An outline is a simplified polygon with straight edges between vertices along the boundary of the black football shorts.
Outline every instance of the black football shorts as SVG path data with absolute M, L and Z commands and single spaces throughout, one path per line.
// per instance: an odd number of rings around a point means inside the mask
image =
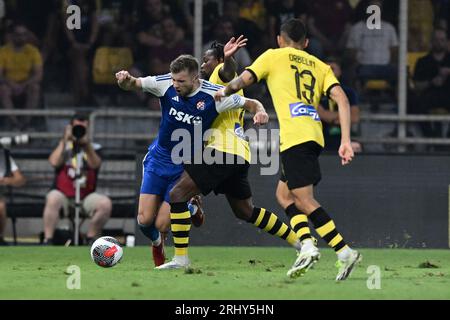
M 294 146 L 280 153 L 281 161 L 281 173 L 280 180 L 287 183 L 288 187 L 290 190 L 303 187 L 310 185 L 317 185 L 321 179 L 321 172 L 318 158 L 322 150 L 322 147 L 314 141 L 310 141 Z
M 220 158 L 222 159 L 221 163 L 207 164 L 203 162 L 199 164 L 184 164 L 184 168 L 194 182 L 201 191 L 203 195 L 206 195 L 213 191 L 217 194 L 219 193 L 229 195 L 236 199 L 243 200 L 251 197 L 251 189 L 248 180 L 248 172 L 250 164 L 242 158 L 236 155 L 224 153 L 215 149 L 211 151 L 215 158 Z

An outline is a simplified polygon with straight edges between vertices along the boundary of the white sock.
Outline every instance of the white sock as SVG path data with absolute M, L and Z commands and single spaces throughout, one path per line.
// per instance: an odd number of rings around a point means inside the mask
M 297 240 L 293 245 L 293 246 L 296 250 L 300 251 L 302 247 L 302 245 L 300 241 L 301 240 Z
M 188 256 L 186 255 L 175 255 L 173 259 L 177 262 L 183 265 L 188 263 L 189 261 Z
M 160 245 L 161 243 L 161 234 L 159 233 L 158 239 L 157 239 L 153 241 L 152 240 L 152 245 L 155 246 L 155 247 Z
M 338 253 L 337 254 L 339 260 L 344 260 L 348 259 L 352 251 L 352 249 L 347 245 L 345 248 Z
M 303 240 L 301 244 L 302 246 L 302 250 L 306 251 L 312 249 L 314 246 L 315 248 L 314 241 L 313 243 L 312 239 L 308 238 L 308 239 Z

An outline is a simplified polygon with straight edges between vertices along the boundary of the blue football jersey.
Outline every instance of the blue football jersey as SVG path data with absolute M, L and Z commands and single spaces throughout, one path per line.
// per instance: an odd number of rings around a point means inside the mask
M 230 109 L 243 107 L 246 99 L 241 96 L 236 94 L 222 99 L 220 102 L 214 101 L 214 95 L 222 86 L 211 83 L 205 80 L 200 80 L 200 84 L 199 88 L 187 96 L 183 97 L 178 95 L 173 85 L 171 73 L 163 75 L 140 78 L 143 91 L 151 93 L 159 98 L 162 115 L 161 118 L 158 136 L 155 140 L 149 147 L 150 158 L 154 160 L 149 162 L 149 169 L 161 175 L 170 175 L 183 170 L 181 163 L 181 158 L 183 157 L 192 159 L 195 152 L 200 152 L 203 145 L 203 135 L 206 130 L 210 128 L 213 122 L 219 113 Z M 184 155 L 182 150 L 173 149 L 184 139 L 186 134 L 192 137 L 190 155 Z M 175 134 L 174 138 L 179 137 L 176 139 L 172 139 L 172 134 L 178 129 L 184 129 L 184 131 L 176 131 L 181 134 Z M 172 157 L 173 150 L 175 156 Z

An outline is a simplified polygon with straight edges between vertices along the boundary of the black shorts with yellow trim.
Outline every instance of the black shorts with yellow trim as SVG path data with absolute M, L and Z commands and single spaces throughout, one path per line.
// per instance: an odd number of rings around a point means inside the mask
M 322 150 L 322 147 L 314 141 L 310 141 L 294 146 L 280 153 L 281 161 L 281 171 L 280 180 L 287 183 L 288 187 L 290 190 L 303 187 L 310 185 L 317 185 L 321 179 L 321 172 L 318 158 Z
M 184 164 L 184 168 L 194 182 L 201 191 L 203 195 L 208 195 L 212 190 L 216 194 L 225 194 L 237 199 L 242 200 L 250 198 L 252 195 L 250 185 L 248 181 L 248 173 L 250 165 L 246 160 L 239 156 L 229 153 L 225 153 L 215 149 L 211 149 L 211 154 L 214 159 L 221 159 L 213 164 L 208 164 L 203 162 L 199 164 Z

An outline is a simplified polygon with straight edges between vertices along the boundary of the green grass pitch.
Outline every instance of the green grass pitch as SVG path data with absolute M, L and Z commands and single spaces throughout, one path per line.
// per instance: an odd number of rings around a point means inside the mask
M 190 252 L 192 267 L 189 273 L 182 270 L 154 271 L 149 248 L 145 247 L 124 248 L 124 258 L 116 267 L 105 269 L 97 266 L 91 261 L 88 247 L 45 247 L 30 246 L 26 247 L 0 247 L 0 299 L 193 299 L 221 300 L 240 299 L 296 300 L 313 299 L 450 299 L 450 254 L 449 250 L 413 249 L 359 249 L 363 255 L 363 261 L 347 281 L 336 283 L 334 279 L 337 271 L 334 265 L 336 256 L 330 249 L 322 249 L 322 259 L 304 277 L 293 280 L 286 277 L 286 272 L 295 259 L 295 250 L 287 248 L 267 247 L 191 247 Z M 69 265 L 77 265 L 80 269 L 80 289 L 67 290 L 67 279 L 72 275 L 66 271 Z M 366 283 L 377 284 L 368 278 L 375 275 L 368 273 L 369 266 L 378 266 L 380 271 L 380 288 L 369 290 Z M 170 258 L 174 250 L 168 247 L 167 253 Z

